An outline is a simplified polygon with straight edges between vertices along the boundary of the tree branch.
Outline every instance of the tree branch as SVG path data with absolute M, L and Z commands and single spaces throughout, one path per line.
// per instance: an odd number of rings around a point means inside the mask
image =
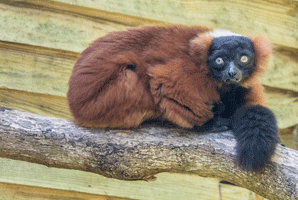
M 254 173 L 243 171 L 234 164 L 235 154 L 235 140 L 230 132 L 211 134 L 203 134 L 168 126 L 161 127 L 149 124 L 133 130 L 104 130 L 88 129 L 76 126 L 73 122 L 65 119 L 52 118 L 8 109 L 0 108 L 0 157 L 8 158 L 32 162 L 54 167 L 82 170 L 99 174 L 107 177 L 125 180 L 155 180 L 154 175 L 161 172 L 172 172 L 189 173 L 207 177 L 216 177 L 228 181 L 257 193 L 269 199 L 298 199 L 298 152 L 289 148 L 278 146 L 272 162 L 262 173 Z

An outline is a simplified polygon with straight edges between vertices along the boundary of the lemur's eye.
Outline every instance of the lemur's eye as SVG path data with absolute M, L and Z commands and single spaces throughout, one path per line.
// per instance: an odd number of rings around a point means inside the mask
M 219 57 L 215 60 L 217 64 L 223 64 L 224 62 L 222 58 L 220 57 Z
M 244 55 L 245 56 L 241 56 L 240 61 L 243 63 L 247 63 L 248 61 L 248 57 Z

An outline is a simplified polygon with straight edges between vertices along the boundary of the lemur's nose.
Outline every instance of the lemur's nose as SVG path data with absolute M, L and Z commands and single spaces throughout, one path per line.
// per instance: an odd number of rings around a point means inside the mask
M 230 68 L 230 71 L 229 69 L 228 74 L 230 78 L 234 78 L 237 74 L 237 71 L 234 70 L 234 68 Z

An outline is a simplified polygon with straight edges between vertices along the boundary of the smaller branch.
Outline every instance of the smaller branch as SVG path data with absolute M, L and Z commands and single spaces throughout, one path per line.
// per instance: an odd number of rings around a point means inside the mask
M 271 163 L 262 173 L 253 173 L 241 170 L 234 163 L 235 157 L 235 140 L 230 132 L 211 134 L 202 134 L 169 126 L 161 127 L 151 124 L 132 130 L 104 130 L 88 129 L 76 126 L 73 122 L 65 119 L 52 118 L 8 109 L 0 108 L 0 157 L 22 160 L 54 167 L 82 170 L 99 174 L 107 177 L 125 180 L 155 180 L 154 175 L 163 172 L 174 172 L 195 174 L 206 177 L 216 177 L 228 181 L 257 193 L 269 199 L 298 199 L 298 152 L 279 145 Z

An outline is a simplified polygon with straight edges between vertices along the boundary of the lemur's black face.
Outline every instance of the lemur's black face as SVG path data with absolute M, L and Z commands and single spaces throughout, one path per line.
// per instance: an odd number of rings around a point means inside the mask
M 222 37 L 217 37 L 212 40 L 212 44 L 209 50 L 209 57 L 207 63 L 211 73 L 216 79 L 221 81 L 227 84 L 239 84 L 244 80 L 251 75 L 251 74 L 255 69 L 255 56 L 254 51 L 253 44 L 250 39 L 242 36 L 224 36 Z

